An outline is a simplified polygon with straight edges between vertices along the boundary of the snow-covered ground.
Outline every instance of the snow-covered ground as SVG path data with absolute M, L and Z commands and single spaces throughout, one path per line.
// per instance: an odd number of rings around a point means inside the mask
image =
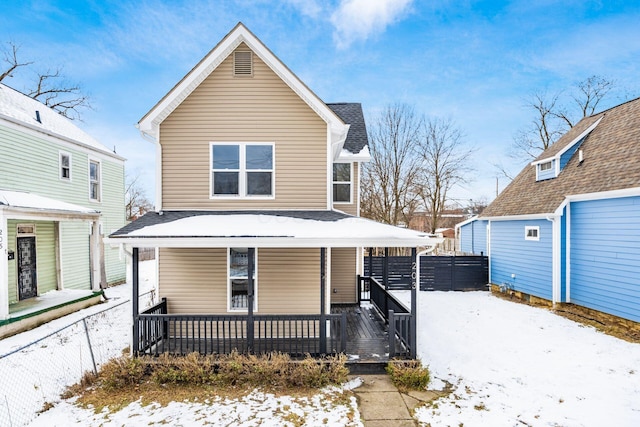
M 453 393 L 416 412 L 416 418 L 425 425 L 440 426 L 630 426 L 640 426 L 640 344 L 627 343 L 556 315 L 547 310 L 502 300 L 484 292 L 459 293 L 421 292 L 419 296 L 419 357 L 430 367 L 435 384 L 452 383 Z M 98 413 L 73 406 L 69 401 L 57 402 L 55 407 L 40 415 L 30 426 L 150 425 L 165 424 L 169 426 L 228 425 L 286 425 L 291 418 L 306 419 L 308 425 L 361 425 L 358 420 L 350 421 L 349 411 L 357 413 L 354 401 L 347 405 L 331 404 L 332 397 L 341 390 L 329 389 L 308 400 L 292 400 L 286 396 L 278 397 L 256 391 L 243 399 L 202 402 L 176 402 L 166 407 L 151 405 L 144 407 L 135 402 L 115 413 Z M 13 338 L 12 346 L 20 341 L 19 336 Z M 47 351 L 42 350 L 42 359 L 49 357 Z M 127 288 L 123 287 L 122 295 L 127 295 Z M 111 293 L 117 298 L 114 287 Z M 33 340 L 32 334 L 25 342 Z
M 416 414 L 419 421 L 436 426 L 623 426 L 640 426 L 640 345 L 626 342 L 556 315 L 549 311 L 503 300 L 484 292 L 457 293 L 423 292 L 419 294 L 419 358 L 430 367 L 433 376 L 453 383 L 454 391 L 450 396 L 437 401 L 437 405 L 420 409 Z

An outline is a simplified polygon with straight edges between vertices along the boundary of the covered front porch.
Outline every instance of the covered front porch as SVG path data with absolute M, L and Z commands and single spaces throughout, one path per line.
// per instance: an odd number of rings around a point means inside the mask
M 415 357 L 416 342 L 415 307 L 403 307 L 379 281 L 367 278 L 356 280 L 357 270 L 353 270 L 354 294 L 357 282 L 372 289 L 369 300 L 350 305 L 332 305 L 330 257 L 331 249 L 388 244 L 392 247 L 413 247 L 412 252 L 416 258 L 416 246 L 431 247 L 437 242 L 424 234 L 396 228 L 332 211 L 306 212 L 218 213 L 214 212 L 190 214 L 182 212 L 163 213 L 169 220 L 155 216 L 150 219 L 148 225 L 138 224 L 138 228 L 123 229 L 120 238 L 117 233 L 109 237 L 109 243 L 119 242 L 128 244 L 132 253 L 133 309 L 134 313 L 132 353 L 158 355 L 163 353 L 182 354 L 197 352 L 202 354 L 249 353 L 285 352 L 297 358 L 309 354 L 316 356 L 343 353 L 353 360 L 386 360 L 390 357 Z M 222 252 L 211 251 L 211 255 L 236 253 L 234 248 L 246 248 L 247 271 L 244 275 L 247 286 L 245 312 L 234 310 L 235 296 L 228 300 L 226 312 L 189 314 L 171 311 L 172 296 L 141 313 L 136 296 L 138 292 L 138 248 L 148 246 L 163 248 L 225 248 Z M 278 279 L 285 283 L 276 292 L 285 292 L 279 296 L 265 289 L 265 274 L 273 271 L 273 266 L 258 265 L 256 252 L 260 251 L 264 259 L 272 260 L 273 248 L 278 248 L 277 253 L 318 253 L 320 259 L 305 266 L 306 272 L 311 264 L 318 281 L 305 275 L 308 289 L 306 299 L 293 304 L 304 304 L 311 300 L 319 302 L 317 310 L 301 314 L 299 308 L 283 303 L 275 309 L 258 311 L 256 282 L 262 280 L 261 298 L 285 300 L 286 293 L 301 287 L 300 276 L 294 269 L 278 273 Z M 181 289 L 174 273 L 171 277 L 174 289 Z M 264 273 L 259 280 L 254 273 L 260 267 Z M 415 301 L 416 285 L 412 283 L 411 292 Z M 231 294 L 231 275 L 227 299 Z M 242 231 L 232 230 L 237 225 Z M 315 292 L 312 283 L 318 283 Z

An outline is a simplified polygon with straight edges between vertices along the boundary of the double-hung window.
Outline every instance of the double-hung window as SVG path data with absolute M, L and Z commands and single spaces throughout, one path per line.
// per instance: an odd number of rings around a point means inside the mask
M 101 201 L 101 173 L 100 162 L 91 160 L 89 162 L 89 188 L 90 200 L 95 201 Z
M 228 295 L 229 299 L 228 304 L 230 311 L 238 310 L 243 311 L 248 309 L 248 297 L 249 273 L 248 275 L 249 252 L 247 248 L 229 248 L 228 259 L 229 274 L 228 283 Z M 253 267 L 254 297 L 254 310 L 257 310 L 257 300 L 256 261 L 256 255 L 257 251 L 254 251 Z
M 71 155 L 67 153 L 61 152 L 59 154 L 59 170 L 60 172 L 59 177 L 61 180 L 70 181 L 71 179 Z
M 211 143 L 211 197 L 240 197 L 244 198 L 257 197 L 272 197 L 274 193 L 274 145 L 270 143 Z
M 333 201 L 339 203 L 351 203 L 351 192 L 352 170 L 352 163 L 333 163 Z

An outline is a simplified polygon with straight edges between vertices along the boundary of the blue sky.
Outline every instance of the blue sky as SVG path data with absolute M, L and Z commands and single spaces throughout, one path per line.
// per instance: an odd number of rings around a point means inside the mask
M 413 105 L 416 110 L 429 116 L 451 118 L 462 130 L 468 143 L 476 147 L 474 181 L 452 194 L 462 202 L 483 197 L 490 201 L 495 197 L 497 174 L 492 163 L 507 163 L 506 154 L 516 132 L 529 124 L 534 115 L 523 106 L 535 91 L 557 92 L 596 73 L 616 82 L 617 93 L 640 94 L 640 1 L 524 0 L 510 1 L 312 0 L 160 1 L 0 0 L 0 43 L 11 41 L 20 45 L 20 59 L 34 61 L 33 71 L 61 66 L 68 81 L 79 82 L 90 96 L 93 110 L 84 112 L 82 127 L 101 142 L 127 158 L 129 173 L 138 174 L 150 197 L 154 197 L 154 146 L 140 137 L 134 124 L 240 21 L 254 33 L 325 102 L 361 102 L 367 118 L 376 116 L 387 104 L 399 102 Z M 4 82 L 20 90 L 31 71 Z M 622 99 L 613 93 L 603 108 L 618 104 Z M 502 189 L 508 182 L 501 177 L 498 188 Z

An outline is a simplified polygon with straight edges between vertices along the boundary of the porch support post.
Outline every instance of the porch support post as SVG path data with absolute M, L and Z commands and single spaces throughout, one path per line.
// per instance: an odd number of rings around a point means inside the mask
M 383 274 L 383 282 L 385 287 L 385 291 L 389 289 L 388 283 L 389 269 L 389 248 L 385 246 L 384 253 Z
M 7 319 L 9 316 L 9 304 L 8 281 L 8 239 L 7 220 L 3 209 L 0 209 L 0 320 Z
M 101 252 L 99 246 L 100 239 L 99 238 L 100 233 L 99 220 L 94 220 L 91 224 L 90 249 L 91 277 L 91 285 L 93 291 L 99 291 L 101 288 L 101 284 L 100 263 L 101 265 L 100 256 Z
M 255 268 L 254 264 L 255 260 L 255 248 L 248 248 L 247 259 L 248 257 L 248 294 L 247 298 L 248 302 L 247 313 L 247 349 L 249 353 L 252 353 L 254 348 L 254 298 L 254 272 Z
M 373 271 L 373 248 L 369 248 L 368 258 L 369 276 L 369 277 L 373 277 L 374 276 Z
M 325 317 L 326 313 L 325 303 L 326 295 L 326 248 L 322 247 L 320 250 L 320 306 L 320 326 L 319 330 L 320 336 L 320 347 L 319 352 L 322 354 L 326 354 L 326 321 Z
M 410 329 L 410 357 L 415 360 L 417 353 L 417 303 L 417 291 L 419 287 L 419 278 L 416 273 L 418 260 L 416 248 L 415 247 L 411 249 L 412 268 L 411 271 L 411 306 Z
M 132 350 L 133 356 L 137 356 L 139 352 L 139 342 L 140 338 L 139 331 L 139 255 L 138 248 L 134 247 L 132 250 L 132 300 L 133 322 Z

